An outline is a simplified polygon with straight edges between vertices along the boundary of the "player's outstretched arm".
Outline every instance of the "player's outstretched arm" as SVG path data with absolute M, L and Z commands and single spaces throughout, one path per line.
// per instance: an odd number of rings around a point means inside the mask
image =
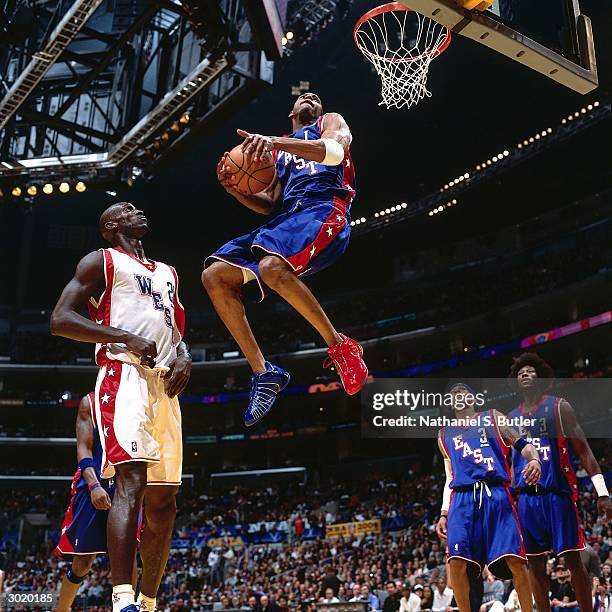
M 612 520 L 612 504 L 605 480 L 600 467 L 593 453 L 582 429 L 577 420 L 575 412 L 570 403 L 562 399 L 559 406 L 559 413 L 563 434 L 569 439 L 573 449 L 580 460 L 582 465 L 587 473 L 591 478 L 593 485 L 598 497 L 597 506 L 600 513 L 606 516 L 608 521 Z
M 349 128 L 343 117 L 337 113 L 327 113 L 324 117 L 322 128 L 321 138 L 316 140 L 305 140 L 287 137 L 269 137 L 250 133 L 238 128 L 237 133 L 244 138 L 243 149 L 245 155 L 251 155 L 256 163 L 265 153 L 270 152 L 274 149 L 289 152 L 305 159 L 326 165 L 338 165 L 342 163 L 345 153 L 352 141 L 352 136 Z
M 282 196 L 282 189 L 279 181 L 276 175 L 268 187 L 263 191 L 257 194 L 247 195 L 235 189 L 235 176 L 229 172 L 231 168 L 226 165 L 226 157 L 229 152 L 225 152 L 217 166 L 217 177 L 219 182 L 226 192 L 234 197 L 238 202 L 257 213 L 267 215 L 271 214 Z
M 130 351 L 143 358 L 143 363 L 150 364 L 157 355 L 157 350 L 154 342 L 114 327 L 97 324 L 83 316 L 79 312 L 86 308 L 90 298 L 104 286 L 104 259 L 101 251 L 95 251 L 83 257 L 77 266 L 74 276 L 64 289 L 51 315 L 50 331 L 52 335 L 61 336 L 78 341 L 96 343 L 116 342 L 125 344 Z
M 111 506 L 111 501 L 109 496 L 106 491 L 102 488 L 98 480 L 93 459 L 93 425 L 88 396 L 85 396 L 80 402 L 77 415 L 76 426 L 77 459 L 81 473 L 89 488 L 91 500 L 95 508 L 99 510 L 108 510 Z
M 512 446 L 518 451 L 527 462 L 526 466 L 523 470 L 523 474 L 526 484 L 531 485 L 535 485 L 539 482 L 541 475 L 541 463 L 537 449 L 518 434 L 516 430 L 500 422 L 500 417 L 504 416 L 498 411 L 493 412 L 496 422 L 496 426 L 503 441 L 508 447 Z

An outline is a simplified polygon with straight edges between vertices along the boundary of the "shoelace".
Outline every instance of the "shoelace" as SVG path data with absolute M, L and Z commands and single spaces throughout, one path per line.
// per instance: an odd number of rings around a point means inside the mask
M 477 491 L 479 491 L 479 505 L 478 503 L 479 510 L 482 506 L 483 494 L 483 490 L 486 491 L 487 496 L 491 498 L 491 491 L 486 482 L 484 481 L 478 481 L 474 483 L 473 494 L 473 499 L 475 503 L 477 499 Z

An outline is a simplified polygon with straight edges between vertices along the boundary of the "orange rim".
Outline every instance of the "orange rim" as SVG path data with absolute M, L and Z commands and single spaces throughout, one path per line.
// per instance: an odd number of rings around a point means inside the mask
M 392 63 L 409 63 L 417 60 L 427 55 L 434 57 L 438 56 L 446 50 L 451 41 L 451 31 L 446 28 L 446 34 L 441 44 L 436 48 L 427 51 L 415 57 L 394 59 L 392 58 L 385 58 L 375 54 L 366 49 L 360 42 L 358 38 L 358 32 L 360 27 L 368 21 L 373 18 L 384 13 L 400 11 L 409 12 L 414 10 L 398 2 L 390 2 L 373 8 L 360 17 L 356 23 L 354 29 L 354 40 L 356 45 L 364 55 L 375 57 L 379 60 Z

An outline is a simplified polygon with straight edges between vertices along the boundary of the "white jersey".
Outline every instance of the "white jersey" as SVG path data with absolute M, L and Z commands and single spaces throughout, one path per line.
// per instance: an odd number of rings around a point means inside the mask
M 105 288 L 99 300 L 90 299 L 90 317 L 98 323 L 125 330 L 136 335 L 155 341 L 157 349 L 156 368 L 167 370 L 170 363 L 176 358 L 178 345 L 184 334 L 185 316 L 183 307 L 178 297 L 178 277 L 174 268 L 164 263 L 147 260 L 143 262 L 119 248 L 102 249 L 104 260 Z M 96 364 L 103 365 L 111 359 L 134 364 L 140 364 L 140 358 L 129 351 L 123 343 L 96 344 Z

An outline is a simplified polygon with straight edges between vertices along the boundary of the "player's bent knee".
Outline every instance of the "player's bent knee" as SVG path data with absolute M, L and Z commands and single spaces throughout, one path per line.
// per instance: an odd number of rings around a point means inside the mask
M 219 261 L 213 263 L 202 271 L 201 280 L 203 285 L 208 293 L 223 286 L 241 286 L 243 281 L 242 271 L 234 266 Z
M 292 273 L 287 263 L 278 257 L 269 255 L 262 258 L 258 265 L 259 271 L 262 279 L 267 285 L 272 286 L 279 283 L 286 275 L 288 273 Z
M 86 575 L 90 570 L 92 565 L 95 558 L 94 554 L 90 555 L 75 555 L 75 556 L 72 562 L 72 569 L 73 573 L 80 577 Z

